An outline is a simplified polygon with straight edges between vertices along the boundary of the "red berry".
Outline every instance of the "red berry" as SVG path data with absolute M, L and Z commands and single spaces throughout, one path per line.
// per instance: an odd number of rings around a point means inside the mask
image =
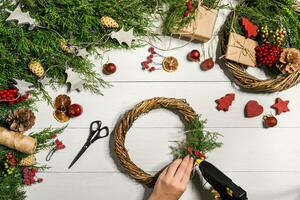
M 193 152 L 193 148 L 192 147 L 188 147 L 187 150 L 190 154 Z
M 194 154 L 195 156 L 199 156 L 200 155 L 200 151 L 198 150 L 194 150 Z
M 199 61 L 200 59 L 200 55 L 201 55 L 199 51 L 195 49 L 193 50 L 189 53 L 187 57 L 189 59 L 187 60 L 194 61 Z
M 204 153 L 200 153 L 199 156 L 201 159 L 206 159 L 206 155 Z
M 191 11 L 193 9 L 192 5 L 188 5 L 187 8 L 187 10 Z
M 187 17 L 189 14 L 189 12 L 187 11 L 184 12 L 184 17 Z
M 152 71 L 150 72 L 155 71 L 155 67 L 153 66 L 152 66 L 149 71 Z
M 38 183 L 42 183 L 43 182 L 43 178 L 38 178 L 37 181 Z
M 30 170 L 34 173 L 37 173 L 38 171 L 36 167 L 34 167 Z
M 77 104 L 73 104 L 69 106 L 68 111 L 68 115 L 71 117 L 76 117 L 81 115 L 83 111 L 83 109 L 81 105 Z
M 149 52 L 154 53 L 154 48 L 152 47 L 151 46 L 148 50 Z
M 117 68 L 115 64 L 111 63 L 107 63 L 109 64 L 105 64 L 103 68 L 103 73 L 107 75 L 110 75 L 116 72 Z

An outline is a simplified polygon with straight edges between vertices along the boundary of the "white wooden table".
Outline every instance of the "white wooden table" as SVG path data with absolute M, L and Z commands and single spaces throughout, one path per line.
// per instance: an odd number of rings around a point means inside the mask
M 193 43 L 183 48 L 169 52 L 162 52 L 165 56 L 170 55 L 177 57 L 180 63 L 180 69 L 172 74 L 162 71 L 150 73 L 141 70 L 140 63 L 148 56 L 147 47 L 139 49 L 127 51 L 120 50 L 107 53 L 104 60 L 108 58 L 118 66 L 118 71 L 113 75 L 103 77 L 114 86 L 103 90 L 104 96 L 97 96 L 84 92 L 70 94 L 74 103 L 80 103 L 84 109 L 83 115 L 70 121 L 68 128 L 60 137 L 66 145 L 66 149 L 55 154 L 52 160 L 46 164 L 45 157 L 47 152 L 43 152 L 38 155 L 38 161 L 53 168 L 39 175 L 44 178 L 44 183 L 27 188 L 28 200 L 35 200 L 39 199 L 48 200 L 57 199 L 80 200 L 115 200 L 119 199 L 134 200 L 146 199 L 150 191 L 134 181 L 118 168 L 113 158 L 114 154 L 112 146 L 114 136 L 100 140 L 93 144 L 71 169 L 66 169 L 86 140 L 89 124 L 94 120 L 100 120 L 112 130 L 122 114 L 134 105 L 142 100 L 158 96 L 182 98 L 186 99 L 195 110 L 208 120 L 207 129 L 217 131 L 225 137 L 219 139 L 224 143 L 223 147 L 208 154 L 208 159 L 222 170 L 247 191 L 250 200 L 300 200 L 300 194 L 300 103 L 300 85 L 284 92 L 271 94 L 252 94 L 242 92 L 230 82 L 218 65 L 210 71 L 204 72 L 200 70 L 198 64 L 186 61 L 186 53 L 195 48 L 200 50 L 200 45 Z M 134 162 L 150 173 L 155 173 L 172 160 L 169 147 L 174 144 L 170 141 L 183 139 L 182 124 L 175 114 L 161 109 L 139 118 L 128 134 L 126 145 Z M 291 100 L 289 105 L 291 112 L 278 116 L 279 124 L 275 129 L 263 129 L 261 117 L 250 119 L 245 118 L 243 114 L 244 106 L 248 100 L 257 100 L 264 106 L 266 115 L 272 111 L 270 107 L 274 102 L 276 97 Z M 39 102 L 35 131 L 49 126 L 59 127 L 62 125 L 55 121 L 52 115 L 53 109 L 44 102 Z M 215 100 L 230 92 L 236 93 L 236 100 L 228 113 L 217 111 Z M 181 199 L 209 199 L 209 194 L 201 188 L 200 183 L 192 183 Z M 173 39 L 171 44 L 178 46 L 186 42 Z M 218 21 L 218 28 L 226 16 L 222 12 Z M 61 93 L 65 93 L 65 90 L 51 92 L 52 98 Z M 100 71 L 100 60 L 95 60 L 96 70 Z M 156 44 L 162 46 L 168 42 L 167 37 L 162 44 Z

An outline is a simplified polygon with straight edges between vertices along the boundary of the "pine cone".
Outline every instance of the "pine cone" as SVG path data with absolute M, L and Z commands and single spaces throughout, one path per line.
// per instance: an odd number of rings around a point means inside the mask
M 45 72 L 43 67 L 41 63 L 38 61 L 32 60 L 28 65 L 29 68 L 32 73 L 39 77 L 42 77 L 43 76 Z
M 23 132 L 29 130 L 35 123 L 35 117 L 34 113 L 30 110 L 26 108 L 20 108 L 16 109 L 9 114 L 6 120 L 6 122 L 10 125 L 10 129 L 14 131 L 21 132 Z
M 117 22 L 112 18 L 108 16 L 104 16 L 102 17 L 101 17 L 100 21 L 103 27 L 104 26 L 106 28 L 118 28 L 119 26 Z
M 24 158 L 20 161 L 20 166 L 26 167 L 34 165 L 36 161 L 36 159 L 34 155 L 30 155 Z
M 73 51 L 68 43 L 64 40 L 63 39 L 60 43 L 60 46 L 63 51 L 69 53 L 73 53 Z
M 300 69 L 300 52 L 298 49 L 292 48 L 288 48 L 284 49 L 280 56 L 279 62 L 280 60 L 279 68 L 284 74 L 287 73 L 293 73 Z

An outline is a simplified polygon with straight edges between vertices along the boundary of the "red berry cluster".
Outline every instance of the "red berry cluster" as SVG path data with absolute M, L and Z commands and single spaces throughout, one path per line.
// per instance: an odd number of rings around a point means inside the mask
M 206 159 L 206 155 L 198 150 L 196 148 L 194 151 L 192 147 L 188 147 L 187 150 L 188 153 L 194 156 L 202 159 Z
M 143 70 L 149 70 L 147 71 L 152 72 L 156 70 L 155 66 L 151 66 L 150 68 L 149 63 L 150 65 L 153 61 L 154 55 L 157 53 L 155 52 L 153 47 L 151 47 L 147 50 L 151 53 L 150 54 L 147 58 L 147 61 L 144 61 L 142 62 Z
M 8 89 L 6 90 L 0 90 L 0 102 L 6 102 L 10 105 L 12 105 L 16 103 L 18 103 L 25 100 L 29 97 L 29 93 L 26 94 L 22 96 L 19 96 L 18 89 Z
M 54 141 L 55 147 L 57 150 L 61 150 L 65 148 L 65 145 L 62 143 L 63 142 L 57 139 Z
M 32 168 L 26 167 L 24 167 L 23 170 L 23 184 L 26 185 L 30 186 L 31 185 L 36 183 L 40 183 L 44 181 L 43 180 L 42 178 L 36 178 L 36 174 L 38 171 L 39 170 L 35 167 L 30 167 Z
M 192 3 L 192 2 L 193 1 L 189 0 L 186 2 L 186 11 L 184 13 L 184 17 L 187 17 L 189 15 L 193 8 Z
M 282 49 L 279 47 L 270 43 L 264 43 L 256 47 L 256 59 L 258 63 L 270 67 L 274 66 L 279 59 L 282 52 Z

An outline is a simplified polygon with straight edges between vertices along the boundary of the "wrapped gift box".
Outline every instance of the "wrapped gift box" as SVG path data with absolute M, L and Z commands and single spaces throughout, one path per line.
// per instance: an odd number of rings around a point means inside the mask
M 202 42 L 206 42 L 212 38 L 218 14 L 218 10 L 214 9 L 208 9 L 202 6 L 199 6 L 198 9 L 197 14 L 194 20 L 192 20 L 188 26 L 183 28 L 178 34 L 186 38 L 191 38 Z
M 258 45 L 258 43 L 252 39 L 246 38 L 244 36 L 231 32 L 229 36 L 228 44 L 227 49 L 225 56 L 226 59 L 242 64 L 253 67 L 257 66 L 256 65 L 256 55 L 255 49 Z

